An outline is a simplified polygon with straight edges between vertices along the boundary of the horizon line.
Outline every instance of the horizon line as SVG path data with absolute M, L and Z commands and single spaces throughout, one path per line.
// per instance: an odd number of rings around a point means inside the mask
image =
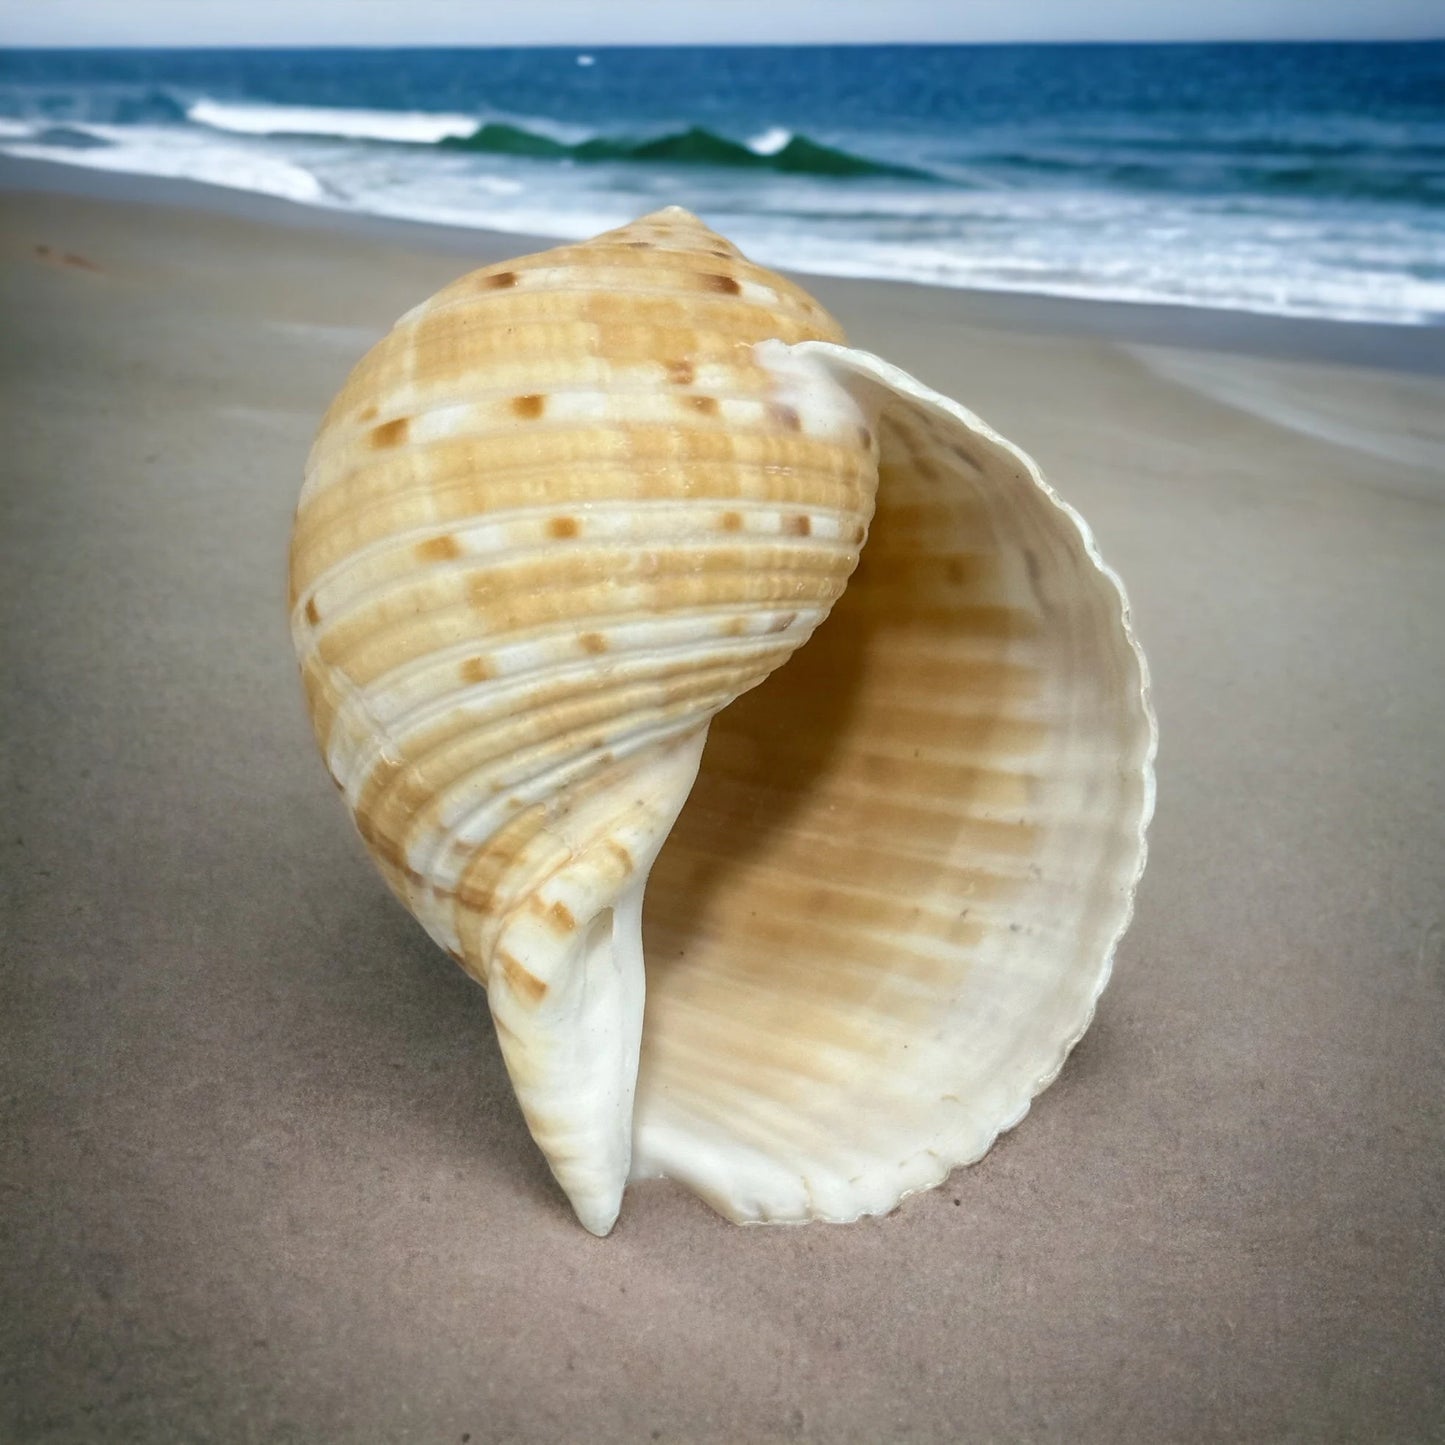
M 638 40 L 627 42 L 514 42 L 505 44 L 464 41 L 353 42 L 345 44 L 248 40 L 93 43 L 74 41 L 40 42 L 0 42 L 0 51 L 61 50 L 124 51 L 137 50 L 306 50 L 329 51 L 458 50 L 550 50 L 587 53 L 653 49 L 708 49 L 977 47 L 1036 46 L 1321 45 L 1409 45 L 1445 43 L 1445 30 L 1438 34 L 1363 36 L 1224 36 L 1121 38 L 1089 37 L 938 39 L 735 40 L 717 41 Z

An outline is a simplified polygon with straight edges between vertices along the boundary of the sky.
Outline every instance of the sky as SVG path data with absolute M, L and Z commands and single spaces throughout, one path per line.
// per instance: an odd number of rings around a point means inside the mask
M 1445 37 L 1445 4 L 1440 0 L 1100 0 L 188 0 L 12 0 L 0 14 L 0 46 L 39 45 L 479 45 L 734 44 L 749 43 L 1263 39 L 1399 39 Z

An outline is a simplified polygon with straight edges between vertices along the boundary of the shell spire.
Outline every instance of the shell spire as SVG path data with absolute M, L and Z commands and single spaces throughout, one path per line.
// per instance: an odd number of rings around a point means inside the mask
M 359 364 L 326 415 L 308 463 L 291 549 L 291 622 L 308 702 L 324 759 L 384 877 L 433 938 L 487 989 L 500 1045 L 527 1123 L 584 1226 L 601 1235 L 614 1225 L 628 1178 L 675 1177 L 735 1221 L 847 1220 L 886 1210 L 983 1154 L 999 1131 L 1018 1122 L 1087 1026 L 1133 906 L 1153 803 L 1154 715 L 1126 600 L 1085 525 L 1026 456 L 969 411 L 877 358 L 852 349 L 817 302 L 675 207 L 595 238 L 470 273 L 407 314 Z

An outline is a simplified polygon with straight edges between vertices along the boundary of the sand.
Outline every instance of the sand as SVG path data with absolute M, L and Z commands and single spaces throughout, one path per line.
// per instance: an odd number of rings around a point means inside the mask
M 10 1441 L 1424 1440 L 1445 1432 L 1441 1113 L 1445 1075 L 1445 482 L 1440 333 L 1103 306 L 826 279 L 815 287 L 857 340 L 957 396 L 1039 458 L 1128 583 L 1154 673 L 1162 736 L 1159 804 L 1138 911 L 1092 1031 L 1026 1121 L 983 1161 L 888 1217 L 848 1227 L 741 1230 L 667 1183 L 633 1188 L 614 1236 L 596 1241 L 575 1224 L 512 1103 L 480 991 L 444 959 L 391 899 L 354 838 L 313 749 L 287 640 L 282 561 L 303 458 L 317 418 L 351 364 L 396 315 L 471 264 L 517 252 L 511 239 L 344 218 L 217 192 L 7 165 L 0 173 L 0 547 L 3 551 L 3 972 L 0 976 L 0 1438 Z

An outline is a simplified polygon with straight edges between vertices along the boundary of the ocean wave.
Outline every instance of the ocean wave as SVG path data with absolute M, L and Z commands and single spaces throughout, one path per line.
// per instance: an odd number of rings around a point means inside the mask
M 577 142 L 563 141 L 528 128 L 505 122 L 487 121 L 465 137 L 448 137 L 436 142 L 443 148 L 531 159 L 621 163 L 668 163 L 749 169 L 835 178 L 887 177 L 920 180 L 935 179 L 927 172 L 870 158 L 818 142 L 803 134 L 788 132 L 784 141 L 778 127 L 766 133 L 752 146 L 698 126 L 645 138 L 601 135 Z
M 444 139 L 469 136 L 478 126 L 475 115 L 225 102 L 203 97 L 189 104 L 181 117 L 211 129 L 252 136 L 309 136 L 431 145 Z

